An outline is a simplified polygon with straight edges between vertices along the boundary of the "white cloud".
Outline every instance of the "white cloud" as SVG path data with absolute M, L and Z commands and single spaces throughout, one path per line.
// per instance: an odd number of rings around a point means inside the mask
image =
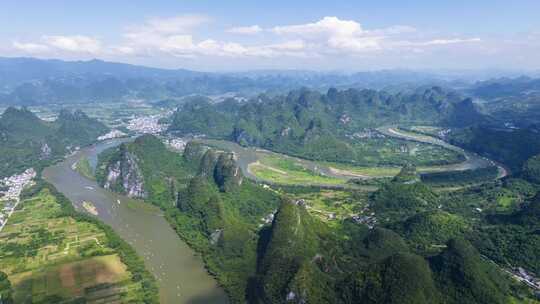
M 59 50 L 71 52 L 85 53 L 98 54 L 101 50 L 101 42 L 97 39 L 91 37 L 79 35 L 73 36 L 43 36 L 42 41 L 47 45 L 51 47 L 55 48 Z
M 334 35 L 343 36 L 352 36 L 362 34 L 363 30 L 361 26 L 358 22 L 350 20 L 341 20 L 336 17 L 325 17 L 317 22 L 298 25 L 281 26 L 277 26 L 272 29 L 274 33 L 282 35 L 286 34 L 309 35 L 327 35 L 336 36 Z
M 26 53 L 34 54 L 38 54 L 43 53 L 49 51 L 49 47 L 45 46 L 47 45 L 32 43 L 21 43 L 16 41 L 12 44 L 15 49 L 22 51 Z
M 443 45 L 454 44 L 465 43 L 476 42 L 480 42 L 481 40 L 480 38 L 462 39 L 457 38 L 455 39 L 438 39 L 427 41 L 420 44 L 423 45 L 427 45 L 425 46 L 436 45 Z
M 124 58 L 128 56 L 197 58 L 202 57 L 259 58 L 310 58 L 334 60 L 342 60 L 348 56 L 373 57 L 399 53 L 401 57 L 447 48 L 451 49 L 452 45 L 481 42 L 480 38 L 472 38 L 453 36 L 442 38 L 432 33 L 428 34 L 410 26 L 399 25 L 376 29 L 366 29 L 356 20 L 346 20 L 331 16 L 324 17 L 316 21 L 303 24 L 281 25 L 262 29 L 259 25 L 235 27 L 224 30 L 229 33 L 246 35 L 241 43 L 201 35 L 200 27 L 212 21 L 209 17 L 202 15 L 183 15 L 169 18 L 150 18 L 137 25 L 126 26 L 121 34 L 122 39 L 110 45 L 103 44 L 98 38 L 81 35 L 64 36 L 60 35 L 42 36 L 38 42 L 26 42 L 13 41 L 12 49 L 22 52 L 41 55 L 45 54 L 58 56 L 67 55 L 82 56 L 86 55 Z
M 189 33 L 195 28 L 203 24 L 210 22 L 212 20 L 208 17 L 203 15 L 181 15 L 183 16 L 178 16 L 166 18 L 151 18 L 146 20 L 142 26 L 134 26 L 128 28 L 128 31 L 133 32 L 140 32 L 155 33 L 166 34 Z
M 461 38 L 452 38 L 450 39 L 436 39 L 425 41 L 406 41 L 408 40 L 400 41 L 396 41 L 392 43 L 392 47 L 412 47 L 416 48 L 420 47 L 443 46 L 456 44 L 473 43 L 479 42 L 483 41 L 479 38 L 469 38 L 465 39 Z
M 364 30 L 360 23 L 353 20 L 342 20 L 336 17 L 325 17 L 317 22 L 297 25 L 279 26 L 274 27 L 271 31 L 276 34 L 281 36 L 286 35 L 298 36 L 306 40 L 311 41 L 313 46 L 319 46 L 321 52 L 361 52 L 381 49 L 380 41 L 382 40 L 381 33 L 374 33 Z
M 279 50 L 286 50 L 290 51 L 301 50 L 305 49 L 307 47 L 305 42 L 302 40 L 293 40 L 289 41 L 286 41 L 282 43 L 268 45 L 267 47 L 272 49 Z
M 263 30 L 260 26 L 256 25 L 252 25 L 254 26 L 236 27 L 234 27 L 227 30 L 225 31 L 229 33 L 240 34 L 247 34 L 245 35 L 256 34 L 262 32 Z

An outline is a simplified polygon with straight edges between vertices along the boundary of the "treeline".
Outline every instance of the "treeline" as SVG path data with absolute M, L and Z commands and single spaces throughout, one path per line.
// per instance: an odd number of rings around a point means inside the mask
M 439 172 L 425 173 L 421 173 L 420 175 L 423 182 L 434 185 L 445 185 L 449 186 L 456 185 L 464 185 L 474 183 L 479 183 L 492 180 L 498 176 L 499 173 L 497 165 L 483 168 L 454 171 Z

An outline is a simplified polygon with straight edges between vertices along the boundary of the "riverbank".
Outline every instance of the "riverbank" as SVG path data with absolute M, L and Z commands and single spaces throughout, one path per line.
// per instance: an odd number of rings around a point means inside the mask
M 76 209 L 83 210 L 82 201 L 89 201 L 94 204 L 100 220 L 109 225 L 125 240 L 134 248 L 138 255 L 144 259 L 146 267 L 156 277 L 160 292 L 160 302 L 165 304 L 202 303 L 228 303 L 227 296 L 214 279 L 207 273 L 202 259 L 181 240 L 165 219 L 162 212 L 143 208 L 133 208 L 134 204 L 127 203 L 130 199 L 124 196 L 113 193 L 99 187 L 96 182 L 88 179 L 71 169 L 71 165 L 76 162 L 82 157 L 87 157 L 91 165 L 95 167 L 98 154 L 106 149 L 118 145 L 127 139 L 103 142 L 82 150 L 59 163 L 44 170 L 43 177 L 54 185 L 72 201 Z

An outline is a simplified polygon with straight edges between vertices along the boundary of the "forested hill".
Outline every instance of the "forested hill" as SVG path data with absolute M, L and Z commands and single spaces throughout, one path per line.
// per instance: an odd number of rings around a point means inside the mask
M 272 150 L 281 151 L 309 158 L 318 158 L 330 160 L 337 155 L 341 158 L 349 158 L 353 152 L 345 143 L 353 134 L 366 128 L 390 124 L 418 124 L 457 126 L 465 126 L 483 122 L 489 119 L 477 111 L 471 99 L 465 99 L 455 92 L 447 91 L 439 87 L 431 87 L 426 89 L 421 89 L 409 94 L 391 94 L 385 91 L 349 89 L 345 90 L 330 89 L 326 94 L 306 89 L 292 91 L 287 95 L 272 97 L 262 95 L 248 102 L 240 102 L 230 99 L 221 103 L 213 104 L 199 100 L 181 106 L 173 115 L 170 131 L 182 134 L 202 134 L 215 138 L 224 138 L 246 145 L 261 146 Z
M 498 303 L 518 303 L 516 296 L 527 296 L 527 292 L 512 289 L 517 286 L 493 264 L 483 259 L 478 251 L 464 237 L 483 240 L 472 227 L 466 218 L 440 209 L 444 196 L 422 183 L 413 166 L 406 166 L 397 177 L 385 184 L 369 198 L 373 213 L 386 222 L 371 229 L 350 219 L 327 222 L 313 210 L 308 199 L 293 198 L 294 194 L 259 185 L 243 177 L 231 154 L 213 149 L 196 142 L 189 142 L 182 154 L 170 151 L 159 138 L 145 134 L 134 141 L 103 152 L 99 157 L 97 179 L 103 186 L 160 206 L 179 235 L 204 257 L 205 264 L 229 294 L 232 303 L 406 303 L 414 304 L 453 303 L 489 304 Z M 510 221 L 530 223 L 538 208 L 533 206 L 513 217 Z M 485 247 L 492 244 L 486 241 L 481 254 L 490 253 Z M 298 189 L 298 194 L 309 194 L 309 189 Z M 535 261 L 529 257 L 524 257 L 523 261 Z
M 76 147 L 88 145 L 92 143 L 101 135 L 107 132 L 108 128 L 103 124 L 80 111 L 71 112 L 66 110 L 61 111 L 57 119 L 52 122 L 43 121 L 28 109 L 11 107 L 4 111 L 0 118 L 0 177 L 7 176 L 30 167 L 45 165 L 63 156 Z

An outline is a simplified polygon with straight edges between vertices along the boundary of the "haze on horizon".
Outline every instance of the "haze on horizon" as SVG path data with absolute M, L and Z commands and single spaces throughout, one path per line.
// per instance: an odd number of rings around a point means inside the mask
M 336 70 L 350 71 L 372 69 L 474 69 L 540 70 L 540 19 L 536 16 L 540 8 L 540 2 L 532 0 L 520 1 L 511 4 L 506 1 L 452 1 L 436 2 L 416 0 L 405 3 L 393 1 L 334 1 L 330 4 L 323 1 L 275 1 L 264 3 L 255 3 L 247 1 L 230 1 L 216 4 L 211 1 L 116 1 L 112 3 L 100 0 L 85 3 L 69 1 L 26 1 L 24 7 L 17 1 L 2 1 L 0 13 L 3 31 L 0 35 L 0 56 L 49 58 L 72 60 L 98 59 L 166 68 L 182 68 L 207 71 L 233 71 L 269 69 Z

